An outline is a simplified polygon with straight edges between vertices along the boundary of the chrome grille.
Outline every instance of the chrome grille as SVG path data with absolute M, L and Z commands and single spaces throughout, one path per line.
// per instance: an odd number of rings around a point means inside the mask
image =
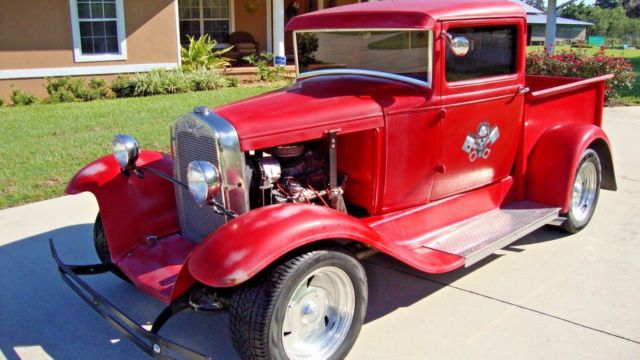
M 187 169 L 190 162 L 196 160 L 205 160 L 220 168 L 218 151 L 219 147 L 217 143 L 215 130 L 193 115 L 189 114 L 178 120 L 173 128 L 172 142 L 174 157 L 174 177 L 183 183 L 187 184 Z M 183 236 L 192 241 L 199 242 L 208 235 L 226 222 L 225 217 L 215 212 L 212 206 L 197 204 L 187 188 L 176 185 L 175 189 L 178 214 Z M 226 206 L 222 190 L 216 197 L 216 201 Z

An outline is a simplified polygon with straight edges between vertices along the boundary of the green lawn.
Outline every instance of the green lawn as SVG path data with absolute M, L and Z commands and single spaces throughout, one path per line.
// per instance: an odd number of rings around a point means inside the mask
M 115 133 L 127 133 L 135 136 L 143 148 L 169 150 L 169 127 L 176 117 L 191 110 L 198 105 L 216 106 L 245 98 L 274 89 L 274 87 L 252 87 L 228 88 L 213 91 L 126 99 L 104 100 L 86 103 L 70 103 L 51 105 L 36 105 L 21 107 L 0 107 L 0 208 L 5 208 L 62 195 L 65 185 L 75 172 L 89 162 L 111 152 L 111 141 Z
M 111 139 L 116 132 L 133 134 L 144 148 L 167 150 L 169 145 L 169 126 L 178 115 L 191 111 L 195 105 L 217 106 L 274 89 L 274 87 L 252 87 L 230 88 L 213 91 L 137 98 L 96 101 L 87 103 L 73 103 L 50 105 L 35 105 L 24 107 L 0 107 L 0 209 L 54 197 L 61 195 L 67 182 L 75 172 L 87 163 L 111 151 Z M 623 56 L 631 61 L 636 72 L 640 72 L 640 50 L 607 50 L 608 54 Z M 622 101 L 627 104 L 640 105 L 640 76 L 633 89 L 623 92 Z M 595 53 L 599 49 L 593 48 L 586 51 Z M 528 51 L 534 51 L 536 47 L 530 47 Z
M 616 56 L 621 56 L 627 59 L 631 62 L 635 72 L 640 74 L 640 49 L 629 49 L 625 50 L 605 49 L 605 54 Z M 627 105 L 640 105 L 640 76 L 638 76 L 632 89 L 621 91 L 621 96 L 620 100 Z M 581 50 L 586 52 L 588 54 L 596 54 L 599 50 L 598 46 L 591 48 L 585 48 Z M 531 46 L 527 48 L 528 52 L 544 49 L 540 46 Z M 570 46 L 558 46 L 555 50 L 569 50 Z

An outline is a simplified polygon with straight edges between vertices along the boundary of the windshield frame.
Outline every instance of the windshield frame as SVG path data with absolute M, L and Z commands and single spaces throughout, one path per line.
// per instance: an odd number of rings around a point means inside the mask
M 375 76 L 404 82 L 432 89 L 433 69 L 433 62 L 434 34 L 433 29 L 397 28 L 341 28 L 339 29 L 311 29 L 297 30 L 293 31 L 293 40 L 296 80 L 321 75 L 345 75 L 349 74 Z M 386 31 L 427 32 L 428 42 L 427 52 L 428 50 L 427 78 L 423 80 L 418 79 L 407 76 L 381 71 L 354 68 L 332 69 L 323 69 L 307 71 L 301 74 L 298 59 L 298 54 L 297 37 L 299 33 L 336 32 L 360 32 L 362 31 L 381 32 Z

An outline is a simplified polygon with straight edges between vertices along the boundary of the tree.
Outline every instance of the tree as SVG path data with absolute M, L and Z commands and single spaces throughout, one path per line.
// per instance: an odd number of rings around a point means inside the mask
M 599 6 L 588 6 L 581 2 L 572 4 L 564 8 L 560 12 L 560 16 L 583 21 L 591 22 L 595 25 L 588 28 L 588 33 L 591 34 L 603 35 L 610 38 L 627 38 L 630 36 L 635 36 L 638 32 L 637 27 L 640 20 L 635 19 L 631 19 L 625 14 L 625 10 L 620 6 L 613 8 L 603 8 Z
M 595 3 L 596 6 L 605 9 L 610 9 L 618 7 L 622 5 L 620 0 L 596 0 Z
M 524 0 L 525 3 L 536 8 L 540 10 L 546 11 L 546 6 L 544 2 L 544 0 Z
M 640 0 L 622 0 L 622 5 L 628 17 L 632 18 L 636 18 L 640 17 Z
M 582 1 L 578 3 L 573 3 L 565 7 L 559 11 L 559 16 L 576 20 L 583 20 L 587 18 L 590 11 L 591 11 L 591 7 L 586 5 Z

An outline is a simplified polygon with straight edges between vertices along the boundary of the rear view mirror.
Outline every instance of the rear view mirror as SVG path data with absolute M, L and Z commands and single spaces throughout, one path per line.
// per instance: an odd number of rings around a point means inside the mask
M 460 57 L 465 56 L 469 52 L 470 46 L 470 42 L 466 37 L 462 36 L 456 36 L 452 38 L 449 43 L 449 47 L 454 55 Z

